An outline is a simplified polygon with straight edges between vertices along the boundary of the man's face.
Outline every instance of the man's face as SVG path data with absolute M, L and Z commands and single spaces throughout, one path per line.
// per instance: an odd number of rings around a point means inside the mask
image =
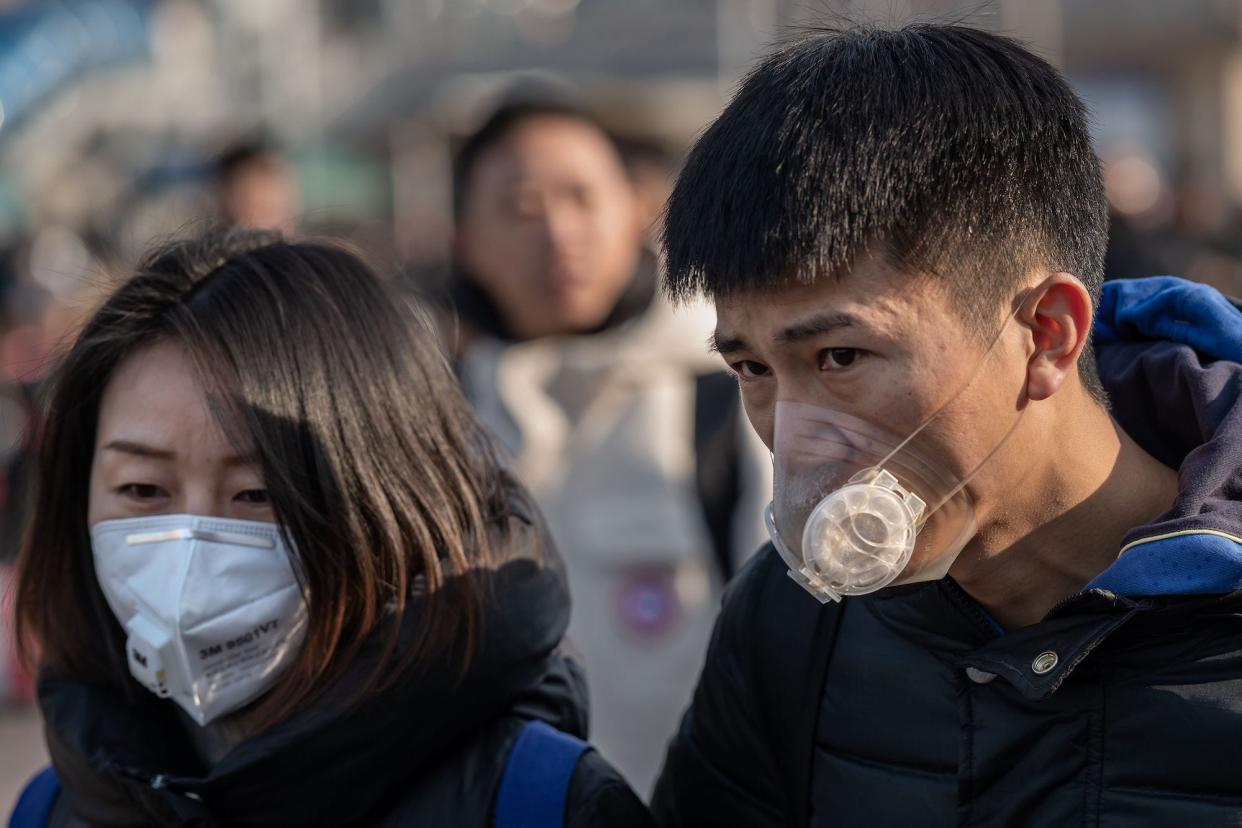
M 579 332 L 598 326 L 607 318 L 635 272 L 642 245 L 637 203 L 619 156 L 606 137 L 591 125 L 566 117 L 544 116 L 521 123 L 480 157 L 467 185 L 457 245 L 466 272 L 492 300 L 515 335 L 524 338 Z
M 227 221 L 244 227 L 279 230 L 291 234 L 296 230 L 297 216 L 300 209 L 300 197 L 296 182 L 290 170 L 277 158 L 255 160 L 234 171 L 224 184 L 222 196 L 224 215 Z
M 1001 441 L 1016 419 L 1025 377 L 1026 358 L 1017 326 L 1011 325 L 990 355 L 987 348 L 1005 321 L 1005 309 L 997 308 L 994 328 L 981 332 L 968 330 L 953 309 L 954 302 L 940 282 L 905 275 L 878 261 L 861 262 L 844 280 L 745 293 L 717 300 L 716 345 L 730 368 L 737 373 L 748 418 L 769 449 L 773 446 L 774 411 L 778 401 L 809 403 L 854 416 L 904 439 L 949 401 L 954 401 L 922 433 L 920 443 L 931 450 L 938 465 L 960 478 L 972 472 Z

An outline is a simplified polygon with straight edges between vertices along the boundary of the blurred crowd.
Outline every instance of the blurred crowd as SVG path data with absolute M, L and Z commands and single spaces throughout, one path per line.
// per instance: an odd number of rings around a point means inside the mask
M 39 388 L 58 352 L 102 295 L 134 266 L 135 237 L 228 225 L 279 230 L 288 236 L 327 235 L 349 239 L 406 295 L 437 319 L 446 355 L 512 469 L 536 497 L 565 559 L 575 605 L 569 635 L 592 685 L 592 734 L 638 789 L 650 789 L 668 736 L 690 697 L 723 584 L 763 538 L 762 509 L 771 487 L 763 447 L 744 423 L 734 381 L 705 346 L 714 320 L 703 307 L 673 308 L 657 293 L 659 216 L 676 171 L 677 152 L 650 136 L 649 124 L 608 124 L 565 81 L 523 76 L 499 84 L 467 128 L 443 136 L 450 200 L 433 252 L 378 227 L 393 216 L 361 211 L 342 223 L 340 212 L 311 210 L 306 195 L 323 169 L 307 167 L 298 147 L 267 133 L 241 132 L 168 169 L 152 170 L 104 214 L 87 211 L 83 222 L 33 222 L 14 235 L 3 256 L 4 455 L 0 462 L 0 577 L 7 578 L 21 528 L 26 468 L 39 439 L 30 426 Z M 5 644 L 0 700 L 12 706 L 33 701 L 33 681 L 18 666 Z
M 492 73 L 468 105 L 442 118 L 412 118 L 395 103 L 387 140 L 376 142 L 374 130 L 338 139 L 271 128 L 280 114 L 166 133 L 143 127 L 142 158 L 124 157 L 126 127 L 88 130 L 75 145 L 79 160 L 30 178 L 49 188 L 41 201 L 17 210 L 21 189 L 0 186 L 0 497 L 0 590 L 17 544 L 28 460 L 39 439 L 31 426 L 38 386 L 68 335 L 153 237 L 210 222 L 346 237 L 440 321 L 448 355 L 471 400 L 544 510 L 568 565 L 575 610 L 570 631 L 592 683 L 593 739 L 643 793 L 654 778 L 666 738 L 689 697 L 722 585 L 763 537 L 761 514 L 770 489 L 766 454 L 746 428 L 731 378 L 705 347 L 713 319 L 701 308 L 670 308 L 657 293 L 659 217 L 688 135 L 647 112 L 599 100 L 556 79 Z M 1219 179 L 1190 163 L 1162 162 L 1140 143 L 1102 148 L 1113 215 L 1109 278 L 1176 273 L 1242 296 L 1242 208 Z M 203 45 L 211 3 L 132 4 L 136 14 L 157 15 L 152 39 L 158 59 L 174 63 Z M 31 681 L 0 648 L 0 705 L 27 705 L 34 695 Z M 562 3 L 521 3 L 528 37 L 552 38 Z M 0 11 L 0 79 L 6 38 L 12 48 L 23 6 Z M 21 156 L 42 165 L 30 137 L 20 137 Z M 108 14 L 117 3 L 56 4 Z M 173 47 L 159 40 L 170 26 L 179 33 Z M 23 123 L 0 127 L 0 142 Z M 122 106 L 141 109 L 143 100 L 129 97 Z M 39 120 L 35 135 L 56 129 Z M 56 93 L 40 105 L 55 108 Z
M 1242 295 L 1242 206 L 1225 191 L 1220 182 L 1189 166 L 1166 174 L 1151 156 L 1133 148 L 1123 148 L 1106 157 L 1106 182 L 1111 208 L 1110 242 L 1107 261 L 1108 278 L 1135 278 L 1157 274 L 1174 274 L 1209 284 L 1230 296 Z

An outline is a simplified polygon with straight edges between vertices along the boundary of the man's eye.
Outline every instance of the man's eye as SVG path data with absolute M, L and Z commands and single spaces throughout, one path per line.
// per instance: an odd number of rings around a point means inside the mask
M 830 348 L 820 353 L 820 370 L 838 370 L 850 367 L 861 357 L 861 350 L 850 348 Z
M 571 191 L 571 196 L 576 206 L 587 210 L 592 209 L 595 205 L 596 200 L 595 193 L 586 187 L 582 186 L 574 186 Z
M 118 487 L 117 492 L 122 495 L 137 500 L 150 500 L 155 499 L 164 495 L 163 491 L 159 486 L 152 484 L 131 483 Z
M 731 367 L 738 375 L 744 379 L 755 379 L 766 376 L 770 373 L 769 368 L 761 363 L 749 360 L 741 360 L 731 365 Z
M 510 212 L 515 216 L 521 218 L 531 218 L 539 216 L 543 211 L 543 206 L 542 201 L 537 194 L 521 194 L 510 200 L 509 205 Z

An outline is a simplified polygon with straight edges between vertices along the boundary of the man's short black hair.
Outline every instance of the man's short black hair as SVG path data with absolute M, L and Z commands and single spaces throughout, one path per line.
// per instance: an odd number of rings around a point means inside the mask
M 280 155 L 274 142 L 260 136 L 242 139 L 228 146 L 215 159 L 215 170 L 217 179 L 226 183 L 232 181 L 238 173 L 254 165 L 274 165 L 279 163 Z
M 466 208 L 465 197 L 469 180 L 482 156 L 490 149 L 505 140 L 516 129 L 531 121 L 547 118 L 562 118 L 578 122 L 596 129 L 620 155 L 620 148 L 615 137 L 596 117 L 566 94 L 544 90 L 532 91 L 519 87 L 508 94 L 477 130 L 468 136 L 458 148 L 453 161 L 452 181 L 454 212 L 459 219 Z
M 1084 105 L 1056 69 L 1011 39 L 960 25 L 916 24 L 890 31 L 867 26 L 813 30 L 763 59 L 745 78 L 733 100 L 692 149 L 669 202 L 664 233 L 669 294 L 682 299 L 701 293 L 712 297 L 843 276 L 862 255 L 880 253 L 901 270 L 943 278 L 961 308 L 964 321 L 977 327 L 994 318 L 1031 268 L 1040 266 L 1077 275 L 1098 300 L 1107 238 L 1107 207 L 1099 161 L 1091 144 Z M 1102 399 L 1090 351 L 1079 367 L 1085 383 Z

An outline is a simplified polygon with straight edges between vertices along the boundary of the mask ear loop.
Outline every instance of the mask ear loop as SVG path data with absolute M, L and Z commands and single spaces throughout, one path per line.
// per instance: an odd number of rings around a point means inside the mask
M 776 525 L 773 510 L 773 504 L 770 500 L 764 510 L 764 519 L 766 528 L 773 545 L 792 573 L 799 571 L 805 566 L 805 562 L 796 557 L 782 539 Z
M 1031 290 L 1026 293 L 1016 305 L 994 337 L 971 377 L 966 382 L 956 393 L 951 396 L 879 463 L 874 468 L 882 469 L 932 422 L 936 419 L 953 403 L 969 390 L 983 373 L 984 368 L 1008 328 L 1036 290 Z M 949 493 L 933 504 L 929 504 L 917 521 L 917 528 L 924 526 L 932 515 L 959 494 L 1004 445 L 1020 423 L 1025 412 L 1025 406 L 1019 409 L 1018 416 L 996 445 Z

